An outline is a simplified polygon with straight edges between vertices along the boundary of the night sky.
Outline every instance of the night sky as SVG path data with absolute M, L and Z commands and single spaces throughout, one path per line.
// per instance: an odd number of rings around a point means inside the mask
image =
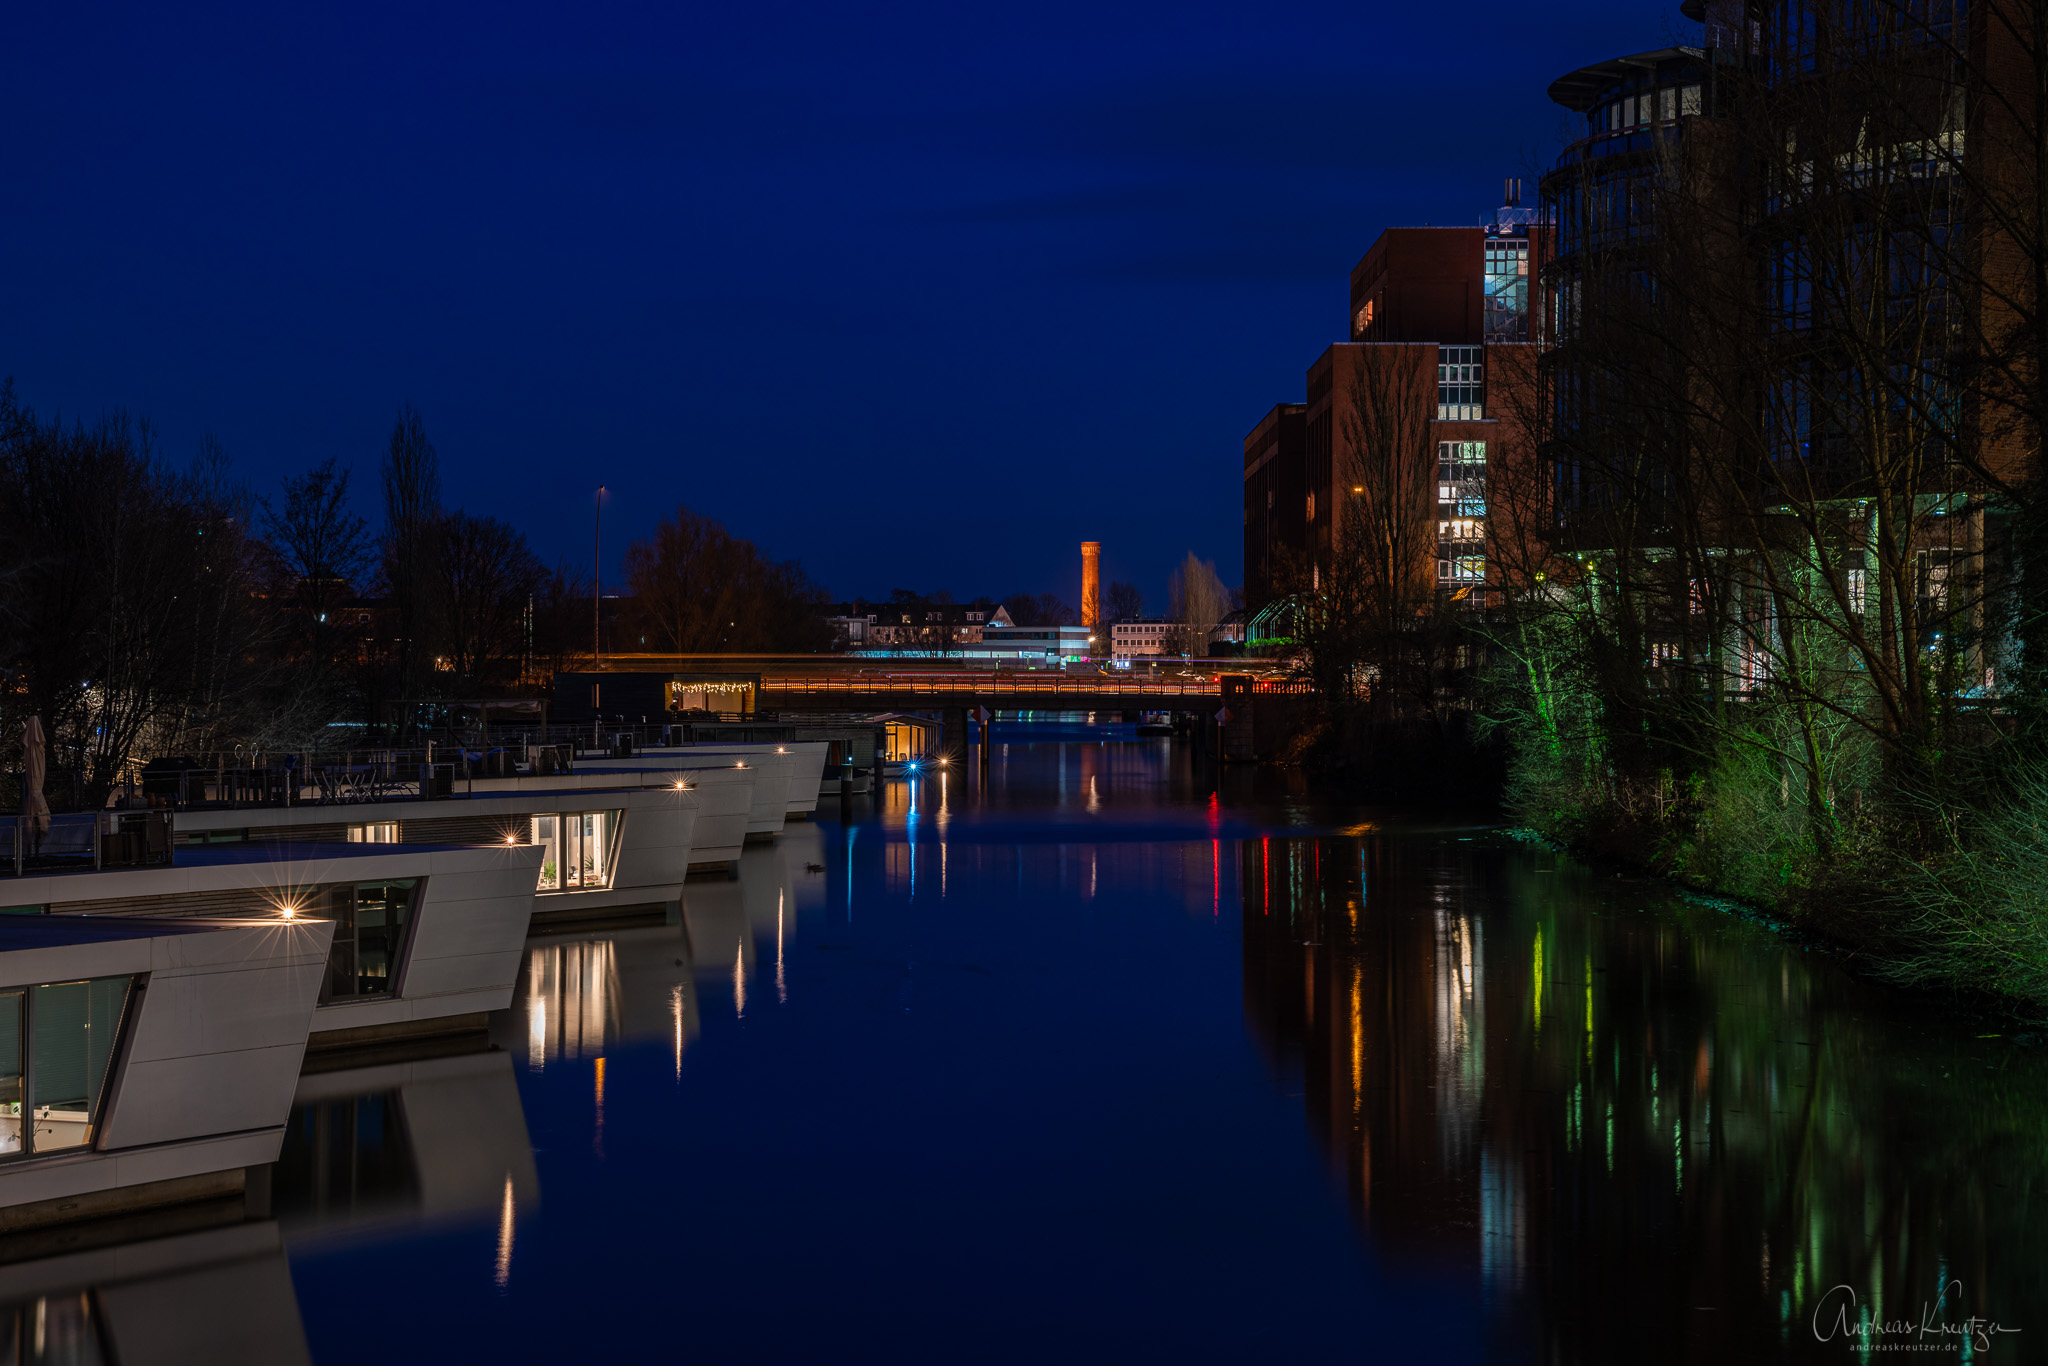
M 182 464 L 210 431 L 258 491 L 330 455 L 351 464 L 372 521 L 377 460 L 400 402 L 416 403 L 442 456 L 446 501 L 519 524 L 543 556 L 588 566 L 594 486 L 607 483 L 605 565 L 680 500 L 807 567 L 831 594 L 1078 592 L 1078 541 L 1103 540 L 1105 576 L 1135 580 L 1159 609 L 1168 568 L 1190 548 L 1239 581 L 1241 438 L 1272 402 L 1300 398 L 1304 368 L 1343 333 L 1348 269 L 1386 224 L 1475 222 L 1498 203 L 1502 178 L 1548 164 L 1566 128 L 1544 87 L 1572 67 L 1696 35 L 1670 5 L 1605 1 L 1570 6 L 1105 4 L 818 6 L 279 4 L 237 7 L 41 3 L 10 8 L 0 58 L 7 170 L 0 238 L 0 371 L 39 412 L 91 417 L 113 406 L 153 419 L 164 455 Z

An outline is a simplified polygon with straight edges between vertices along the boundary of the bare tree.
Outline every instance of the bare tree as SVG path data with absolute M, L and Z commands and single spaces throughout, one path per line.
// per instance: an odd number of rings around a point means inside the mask
M 524 650 L 528 607 L 548 576 L 519 531 L 499 520 L 458 511 L 443 515 L 437 526 L 434 566 L 438 591 L 438 617 L 444 625 L 448 663 L 456 677 L 479 689 L 499 686 L 517 679 Z
M 279 567 L 278 596 L 292 601 L 291 651 L 298 659 L 307 691 L 324 697 L 347 635 L 340 611 L 370 569 L 373 551 L 366 523 L 349 505 L 350 471 L 330 457 L 301 476 L 284 478 L 281 509 L 265 505 L 261 516 L 265 537 Z
M 1143 595 L 1135 585 L 1120 581 L 1113 581 L 1108 586 L 1104 596 L 1104 620 L 1109 623 L 1134 621 L 1142 618 L 1144 609 Z
M 1053 593 L 1017 594 L 1004 599 L 1002 604 L 1014 624 L 1027 627 L 1058 626 L 1078 624 L 1078 615 L 1071 606 Z
M 794 562 L 771 562 L 750 542 L 733 536 L 718 522 L 680 506 L 672 517 L 664 518 L 649 540 L 634 542 L 627 550 L 624 568 L 637 613 L 653 643 L 676 653 L 751 651 L 806 652 L 828 648 L 831 634 L 823 619 L 824 595 Z
M 1169 616 L 1177 627 L 1171 636 L 1175 652 L 1191 658 L 1207 656 L 1212 635 L 1230 611 L 1230 594 L 1217 574 L 1213 562 L 1203 561 L 1190 551 L 1181 565 L 1175 568 L 1169 575 Z
M 167 470 L 156 455 L 148 427 L 115 413 L 90 426 L 41 421 L 0 388 L 0 661 L 13 683 L 2 703 L 10 728 L 27 714 L 41 715 L 53 746 L 52 770 L 78 770 L 84 785 L 70 797 L 96 806 L 144 747 L 214 741 L 259 730 L 265 670 L 263 612 L 246 531 L 251 500 L 226 475 L 224 458 L 211 444 L 188 475 Z
M 383 575 L 395 616 L 398 694 L 403 705 L 420 696 L 428 683 L 432 658 L 433 556 L 437 525 L 441 514 L 438 458 L 417 409 L 407 402 L 401 408 L 390 435 L 381 467 L 385 520 L 381 543 Z

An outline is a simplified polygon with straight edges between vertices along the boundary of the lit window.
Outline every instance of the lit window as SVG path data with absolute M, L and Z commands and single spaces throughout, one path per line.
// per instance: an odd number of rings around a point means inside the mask
M 617 812 L 606 811 L 538 816 L 532 818 L 533 843 L 543 847 L 542 862 L 537 882 L 538 892 L 606 888 L 611 872 L 611 843 L 618 827 Z
M 398 822 L 377 822 L 349 825 L 347 833 L 348 842 L 359 843 L 400 843 Z
M 1473 421 L 1484 420 L 1482 347 L 1476 346 L 1439 346 L 1439 397 L 1437 417 L 1439 421 Z

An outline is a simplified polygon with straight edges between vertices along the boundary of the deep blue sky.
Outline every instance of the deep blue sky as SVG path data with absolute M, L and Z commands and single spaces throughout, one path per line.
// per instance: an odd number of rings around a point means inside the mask
M 1543 90 L 1558 73 L 1686 33 L 1673 5 L 1600 1 L 1539 11 L 1464 5 L 1013 5 L 281 4 L 235 6 L 44 4 L 11 9 L 0 54 L 7 174 L 0 223 L 0 369 L 38 409 L 88 417 L 115 405 L 154 419 L 165 453 L 182 463 L 211 431 L 259 490 L 330 455 L 353 464 L 369 515 L 378 457 L 399 403 L 416 402 L 441 453 L 448 501 L 515 521 L 545 557 L 589 562 L 592 489 L 608 483 L 607 577 L 624 543 L 681 500 L 806 566 L 832 593 L 1078 591 L 1078 540 L 1101 539 L 1108 576 L 1136 580 L 1158 607 L 1169 566 L 1190 548 L 1240 576 L 1240 440 L 1267 406 L 1300 395 L 1304 367 L 1343 332 L 1347 270 L 1386 224 L 1475 221 L 1498 202 L 1500 179 L 1550 159 L 1563 125 Z

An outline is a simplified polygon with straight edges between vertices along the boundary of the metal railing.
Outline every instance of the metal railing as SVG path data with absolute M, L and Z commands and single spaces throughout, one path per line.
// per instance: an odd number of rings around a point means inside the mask
M 108 810 L 50 816 L 47 829 L 39 830 L 34 822 L 21 818 L 6 818 L 6 846 L 12 853 L 0 868 L 0 875 L 25 876 L 98 869 L 170 866 L 173 862 L 172 813 L 158 810 Z
M 302 805 L 336 806 L 452 795 L 459 784 L 475 779 L 572 772 L 576 750 L 570 745 L 497 745 L 489 750 L 430 742 L 422 747 L 315 752 L 197 756 L 157 760 L 145 766 L 132 791 L 152 807 L 176 810 L 263 808 Z
M 1219 696 L 1221 686 L 1214 677 L 1183 679 L 1126 679 L 1107 676 L 1050 675 L 1042 677 L 888 675 L 842 676 L 784 677 L 763 681 L 762 694 L 796 694 L 806 696 L 862 694 L 888 694 L 918 696 L 946 696 L 957 695 L 1096 698 Z

